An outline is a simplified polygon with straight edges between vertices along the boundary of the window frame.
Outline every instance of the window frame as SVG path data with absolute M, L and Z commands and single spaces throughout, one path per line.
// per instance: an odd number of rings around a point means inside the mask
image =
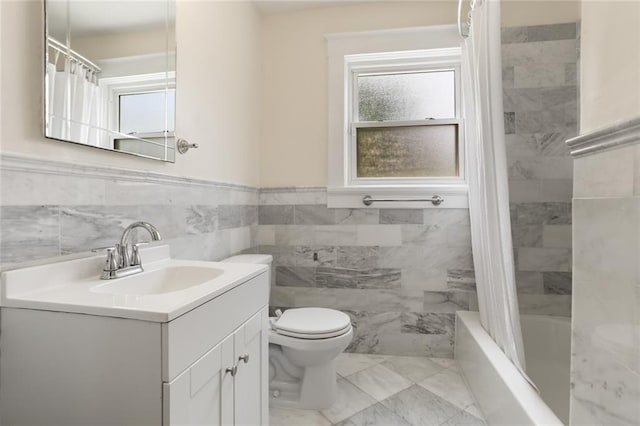
M 158 144 L 155 142 L 144 138 L 175 138 L 175 131 L 166 131 L 132 134 L 120 133 L 120 96 L 125 95 L 140 94 L 150 92 L 159 92 L 163 90 L 176 90 L 176 75 L 175 71 L 163 72 L 133 75 L 129 76 L 109 77 L 101 79 L 100 86 L 102 98 L 108 100 L 101 116 L 102 127 L 109 129 L 109 142 L 112 149 L 114 148 L 116 140 L 121 139 L 132 139 L 141 140 L 153 144 Z
M 423 67 L 427 60 L 433 64 L 442 67 L 446 64 L 460 66 L 461 57 L 460 38 L 455 25 L 438 25 L 432 26 L 346 33 L 324 34 L 327 41 L 328 82 L 327 141 L 328 146 L 327 171 L 327 206 L 333 208 L 468 208 L 467 164 L 469 160 L 464 137 L 464 117 L 459 104 L 457 111 L 460 121 L 458 132 L 462 136 L 458 141 L 462 156 L 459 161 L 460 177 L 454 180 L 433 178 L 426 182 L 417 182 L 410 179 L 400 184 L 388 181 L 371 182 L 354 184 L 350 175 L 351 160 L 350 123 L 349 99 L 351 95 L 349 82 L 350 76 L 349 66 L 366 65 L 385 65 L 385 60 L 393 59 L 406 66 L 418 63 Z M 363 205 L 363 198 L 366 194 L 376 198 L 400 200 L 392 202 L 377 202 L 369 206 Z M 436 207 L 430 201 L 417 201 L 416 199 L 430 199 L 435 195 L 440 195 L 445 201 Z M 459 89 L 459 103 L 464 95 Z M 422 53 L 423 59 L 415 59 Z M 460 73 L 455 77 L 460 78 Z
M 145 86 L 144 88 L 134 87 L 118 91 L 114 91 L 114 120 L 116 123 L 117 132 L 120 134 L 124 134 L 144 139 L 148 138 L 173 137 L 175 133 L 175 130 L 169 130 L 149 132 L 124 133 L 121 129 L 121 123 L 122 119 L 121 114 L 121 100 L 122 96 L 140 95 L 143 94 L 168 92 L 173 91 L 175 94 L 175 87 L 151 87 Z M 175 116 L 174 118 L 174 128 L 175 126 Z
M 456 55 L 448 49 L 426 49 L 417 51 L 347 55 L 344 60 L 346 72 L 345 91 L 345 106 L 347 125 L 344 143 L 346 152 L 345 187 L 351 188 L 368 187 L 398 187 L 419 186 L 431 188 L 466 185 L 466 154 L 462 118 L 460 55 Z M 357 129 L 371 127 L 397 127 L 450 125 L 457 124 L 457 158 L 458 176 L 440 177 L 357 177 Z M 437 72 L 440 71 L 454 71 L 454 117 L 443 119 L 417 120 L 358 121 L 359 112 L 358 107 L 359 103 L 357 79 L 360 75 L 381 74 L 395 74 L 417 72 Z

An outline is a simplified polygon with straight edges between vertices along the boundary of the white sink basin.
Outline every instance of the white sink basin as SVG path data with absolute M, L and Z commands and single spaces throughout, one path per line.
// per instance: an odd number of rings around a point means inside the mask
M 158 322 L 167 322 L 222 294 L 260 274 L 267 273 L 268 267 L 264 265 L 182 260 L 171 259 L 168 245 L 140 249 L 144 271 L 138 274 L 111 280 L 100 280 L 105 259 L 104 255 L 86 258 L 67 260 L 3 272 L 0 288 L 0 306 L 77 313 L 135 319 Z
M 170 266 L 158 270 L 146 272 L 122 278 L 107 281 L 103 284 L 92 288 L 93 292 L 126 295 L 147 295 L 168 293 L 180 291 L 188 289 L 192 287 L 201 285 L 222 275 L 224 271 L 222 269 L 191 266 Z

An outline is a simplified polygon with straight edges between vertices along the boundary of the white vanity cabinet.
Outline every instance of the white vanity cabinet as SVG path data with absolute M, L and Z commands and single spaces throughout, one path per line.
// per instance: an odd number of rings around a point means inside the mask
M 163 384 L 163 425 L 268 425 L 267 401 L 263 387 L 267 385 L 267 367 L 264 363 L 268 348 L 268 337 L 263 326 L 268 320 L 267 310 L 263 309 L 233 333 L 209 351 L 171 382 Z
M 251 276 L 236 282 L 213 297 L 167 321 L 153 319 L 127 318 L 122 308 L 117 315 L 95 314 L 62 304 L 56 311 L 53 302 L 42 308 L 26 308 L 4 305 L 0 311 L 0 421 L 1 425 L 159 425 L 268 425 L 268 305 L 269 289 L 268 270 L 256 269 Z M 240 266 L 218 264 L 229 272 Z

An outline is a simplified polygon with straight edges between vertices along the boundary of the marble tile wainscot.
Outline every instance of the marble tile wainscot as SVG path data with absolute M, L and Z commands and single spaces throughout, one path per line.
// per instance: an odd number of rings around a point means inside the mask
M 564 141 L 577 135 L 578 97 L 579 23 L 567 23 L 551 25 L 502 28 L 502 50 L 505 121 L 513 238 L 520 309 L 522 313 L 571 316 L 571 205 L 573 180 L 573 162 Z
M 640 248 L 640 117 L 611 127 L 575 138 L 567 142 L 575 159 L 574 238 L 574 257 L 571 382 L 571 424 L 601 424 L 640 425 L 640 285 L 640 273 L 638 267 Z
M 471 250 L 469 215 L 467 209 L 327 209 L 326 204 L 326 190 L 322 188 L 279 188 L 260 190 L 259 226 L 255 239 L 256 247 L 252 250 L 272 254 L 275 261 L 276 282 L 272 290 L 272 306 L 279 307 L 321 306 L 343 310 L 352 317 L 357 330 L 349 352 L 450 357 L 453 349 L 454 313 L 458 310 L 467 310 L 478 305 L 472 275 L 473 264 Z
M 4 153 L 0 161 L 1 192 L 0 219 L 0 262 L 4 268 L 17 263 L 88 251 L 94 248 L 112 245 L 119 239 L 124 227 L 137 220 L 144 220 L 156 225 L 176 257 L 207 260 L 218 260 L 251 247 L 251 229 L 257 227 L 259 194 L 256 188 L 183 178 L 153 173 L 107 167 L 72 164 Z

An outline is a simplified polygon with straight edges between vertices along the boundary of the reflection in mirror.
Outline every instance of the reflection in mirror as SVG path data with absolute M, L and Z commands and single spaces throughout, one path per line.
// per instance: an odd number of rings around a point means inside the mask
M 46 32 L 45 71 L 45 136 L 51 138 L 168 161 L 175 161 L 175 0 L 45 0 Z

